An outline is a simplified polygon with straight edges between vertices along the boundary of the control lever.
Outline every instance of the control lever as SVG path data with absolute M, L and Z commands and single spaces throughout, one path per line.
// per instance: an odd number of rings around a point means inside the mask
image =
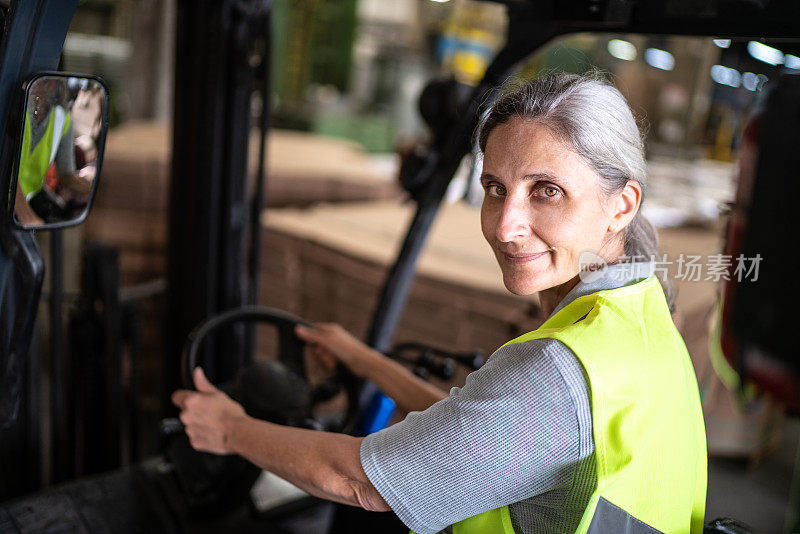
M 474 370 L 479 369 L 485 362 L 486 358 L 484 353 L 479 350 L 464 352 L 453 352 L 419 343 L 403 343 L 394 347 L 392 351 L 385 353 L 388 357 L 414 365 L 413 373 L 425 379 L 432 375 L 444 380 L 450 380 L 455 374 L 454 362 Z M 416 357 L 407 356 L 408 352 L 417 353 Z

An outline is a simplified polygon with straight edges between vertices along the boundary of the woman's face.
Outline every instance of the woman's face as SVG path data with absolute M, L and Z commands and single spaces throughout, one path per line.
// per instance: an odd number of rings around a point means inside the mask
M 578 262 L 581 252 L 590 251 L 610 260 L 622 254 L 621 243 L 612 243 L 610 228 L 614 221 L 612 203 L 600 187 L 600 177 L 586 161 L 539 122 L 513 118 L 507 122 L 496 127 L 489 135 L 484 153 L 482 181 L 485 192 L 481 213 L 482 232 L 497 257 L 507 290 L 519 295 L 525 295 L 557 286 L 573 279 L 578 273 Z

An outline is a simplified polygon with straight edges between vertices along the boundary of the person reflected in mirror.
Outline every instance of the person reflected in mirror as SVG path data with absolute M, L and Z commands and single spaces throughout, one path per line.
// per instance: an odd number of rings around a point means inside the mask
M 74 218 L 85 206 L 88 201 L 92 183 L 78 173 L 75 158 L 75 138 L 73 130 L 72 104 L 66 79 L 45 77 L 35 80 L 28 94 L 18 170 L 18 189 L 38 217 L 46 222 L 59 222 Z M 24 214 L 24 207 L 19 211 Z
M 179 390 L 172 395 L 192 446 L 204 452 L 239 455 L 318 496 L 376 511 L 392 511 L 417 534 L 434 534 L 451 525 L 455 534 L 542 532 L 702 533 L 707 486 L 707 459 L 705 431 L 697 381 L 687 349 L 670 316 L 673 297 L 665 272 L 657 270 L 658 235 L 640 211 L 647 175 L 643 136 L 623 95 L 599 73 L 591 75 L 555 74 L 508 88 L 483 116 L 476 139 L 483 157 L 481 228 L 501 270 L 504 287 L 515 295 L 537 295 L 546 320 L 540 328 L 506 342 L 461 386 L 442 392 L 334 324 L 295 328 L 322 360 L 341 362 L 355 374 L 371 381 L 409 413 L 402 421 L 362 438 L 286 427 L 254 419 L 195 369 L 196 391 Z M 581 266 L 588 254 L 590 269 Z

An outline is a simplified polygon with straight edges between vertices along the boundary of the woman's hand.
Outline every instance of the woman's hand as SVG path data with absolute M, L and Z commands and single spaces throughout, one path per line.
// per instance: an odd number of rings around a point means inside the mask
M 354 506 L 361 506 L 373 511 L 387 511 L 392 510 L 369 480 L 360 462 L 360 449 L 363 439 L 345 435 L 283 426 L 249 417 L 241 406 L 211 384 L 204 375 L 199 367 L 192 374 L 197 391 L 179 390 L 172 394 L 172 402 L 182 409 L 180 419 L 185 425 L 192 446 L 197 450 L 219 454 L 238 454 L 256 465 L 273 473 L 315 496 Z
M 400 364 L 364 344 L 337 324 L 315 323 L 311 328 L 300 326 L 295 327 L 295 332 L 299 338 L 312 345 L 313 354 L 332 368 L 337 360 L 346 365 L 352 373 L 362 378 L 373 381 L 384 393 L 394 400 L 401 409 L 408 412 L 424 410 L 436 402 L 446 397 L 447 393 L 418 377 Z
M 298 337 L 311 345 L 313 355 L 332 369 L 337 361 L 342 362 L 352 372 L 360 377 L 367 378 L 368 366 L 377 359 L 383 358 L 381 354 L 370 348 L 339 325 L 331 323 L 315 323 L 311 327 L 297 326 L 294 331 Z
M 230 454 L 234 452 L 230 444 L 230 434 L 229 430 L 232 424 L 248 417 L 241 405 L 237 403 L 209 382 L 200 367 L 194 370 L 193 378 L 197 391 L 179 390 L 173 393 L 171 399 L 174 404 L 181 409 L 180 420 L 184 423 L 186 433 L 193 448 L 197 450 L 221 455 Z

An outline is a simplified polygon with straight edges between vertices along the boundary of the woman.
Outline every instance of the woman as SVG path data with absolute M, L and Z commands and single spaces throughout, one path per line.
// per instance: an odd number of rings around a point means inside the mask
M 199 393 L 177 392 L 174 397 L 194 447 L 204 451 L 239 454 L 316 495 L 373 510 L 392 510 L 416 533 L 433 533 L 453 523 L 455 532 L 702 532 L 706 485 L 705 437 L 696 379 L 684 345 L 671 320 L 668 302 L 649 262 L 623 263 L 620 257 L 651 256 L 658 250 L 654 230 L 639 213 L 646 170 L 641 135 L 622 94 L 599 78 L 557 74 L 538 79 L 502 95 L 481 123 L 477 139 L 484 157 L 481 181 L 486 192 L 481 212 L 482 230 L 500 265 L 506 288 L 519 296 L 538 292 L 547 320 L 540 328 L 502 346 L 464 385 L 445 394 L 369 348 L 333 324 L 297 331 L 324 358 L 336 357 L 357 374 L 372 380 L 410 414 L 402 422 L 362 439 L 289 428 L 249 419 L 241 408 L 212 387 L 198 369 L 195 375 Z M 588 253 L 608 264 L 602 275 L 580 280 L 579 259 Z

